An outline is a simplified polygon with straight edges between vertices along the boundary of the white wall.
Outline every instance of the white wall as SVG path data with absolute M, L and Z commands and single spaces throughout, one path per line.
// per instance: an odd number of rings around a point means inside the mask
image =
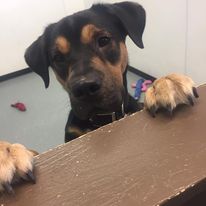
M 23 58 L 25 50 L 43 31 L 46 26 L 50 23 L 54 22 L 65 16 L 73 13 L 79 10 L 84 9 L 84 4 L 83 0 L 74 1 L 64 0 L 8 0 L 6 1 L 0 0 L 1 5 L 0 8 L 0 23 L 1 27 L 0 38 L 0 47 L 1 51 L 0 60 L 0 75 L 2 75 L 13 72 L 20 69 L 26 68 L 27 66 L 25 63 Z
M 146 9 L 147 15 L 147 20 L 145 32 L 143 37 L 145 48 L 142 50 L 135 46 L 128 37 L 127 42 L 130 60 L 131 65 L 145 72 L 157 77 L 173 72 L 181 72 L 189 75 L 198 83 L 206 82 L 206 46 L 205 42 L 206 32 L 206 26 L 205 22 L 206 16 L 206 0 L 136 0 Z M 43 32 L 44 28 L 50 23 L 54 22 L 63 17 L 82 9 L 90 7 L 92 3 L 97 2 L 110 2 L 108 3 L 119 2 L 114 0 L 80 0 L 76 1 L 64 0 L 9 0 L 5 1 L 1 0 L 0 15 L 0 23 L 1 27 L 0 38 L 0 46 L 1 50 L 0 61 L 0 75 L 6 74 L 26 67 L 23 57 L 24 52 L 28 45 Z
M 173 72 L 178 72 L 190 75 L 198 84 L 206 82 L 206 46 L 205 42 L 206 32 L 206 1 L 204 0 L 135 0 L 139 3 L 146 9 L 147 15 L 147 22 L 143 38 L 145 47 L 143 50 L 137 48 L 129 38 L 127 40 L 127 44 L 129 52 L 130 62 L 131 65 L 145 72 L 157 77 Z M 86 7 L 90 7 L 93 2 L 99 2 L 95 0 L 84 0 Z M 102 2 L 119 2 L 114 0 L 105 0 Z
M 186 25 L 186 0 L 153 0 L 144 1 L 146 0 L 140 0 L 139 3 L 143 5 L 146 10 L 147 16 L 145 32 L 143 38 L 145 47 L 142 51 L 136 47 L 129 38 L 127 42 L 129 47 L 130 64 L 135 66 L 139 69 L 147 73 L 157 77 L 173 72 L 177 72 L 184 73 L 185 63 L 185 47 L 186 43 L 185 39 Z
M 186 65 L 186 72 L 193 77 L 193 78 L 196 82 L 205 83 L 206 81 L 206 28 L 206 1 L 204 0 L 188 0 L 188 22 L 187 43 L 188 41 L 187 47 L 187 51 L 186 56 L 187 54 Z

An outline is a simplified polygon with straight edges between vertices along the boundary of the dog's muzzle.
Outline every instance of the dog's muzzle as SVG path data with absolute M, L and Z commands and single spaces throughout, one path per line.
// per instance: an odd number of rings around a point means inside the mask
M 95 76 L 87 77 L 83 76 L 78 79 L 75 80 L 75 82 L 73 82 L 71 89 L 71 91 L 75 98 L 82 100 L 83 99 L 94 97 L 98 94 L 101 88 L 102 83 L 100 78 L 99 78 Z

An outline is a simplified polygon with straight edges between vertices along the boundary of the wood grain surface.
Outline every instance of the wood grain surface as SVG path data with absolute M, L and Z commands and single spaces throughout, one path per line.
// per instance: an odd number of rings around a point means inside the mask
M 36 160 L 35 174 L 38 182 L 34 185 L 27 183 L 15 186 L 16 195 L 12 196 L 4 194 L 0 195 L 0 206 L 109 206 L 152 206 L 160 204 L 171 205 L 169 201 L 187 193 L 191 188 L 195 188 L 193 192 L 198 191 L 198 185 L 193 184 L 206 177 L 206 108 L 206 87 L 205 85 L 198 88 L 200 97 L 195 103 L 195 107 L 185 106 L 180 108 L 175 112 L 173 118 L 164 113 L 158 114 L 156 118 L 151 118 L 146 111 L 142 111 L 94 131 L 66 144 L 60 146 L 38 156 Z M 174 203 L 176 206 L 181 205 L 182 199 L 187 198 L 187 195 Z

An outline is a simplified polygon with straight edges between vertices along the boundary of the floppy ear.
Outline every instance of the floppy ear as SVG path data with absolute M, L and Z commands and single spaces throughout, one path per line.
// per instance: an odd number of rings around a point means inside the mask
M 144 48 L 142 37 L 145 26 L 146 18 L 146 13 L 143 7 L 137 3 L 131 2 L 123 2 L 119 3 L 116 3 L 112 5 L 111 4 L 110 11 L 112 11 L 113 15 L 117 16 L 125 29 L 129 36 L 138 47 L 143 48 Z
M 48 88 L 49 84 L 49 70 L 48 72 L 49 63 L 48 54 L 47 54 L 45 37 L 46 36 L 42 35 L 34 42 L 28 47 L 26 51 L 24 56 L 26 62 L 32 70 L 42 77 L 43 80 L 46 88 Z

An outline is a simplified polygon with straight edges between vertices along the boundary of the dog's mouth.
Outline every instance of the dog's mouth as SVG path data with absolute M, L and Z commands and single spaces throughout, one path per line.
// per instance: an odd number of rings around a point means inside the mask
M 73 98 L 70 96 L 71 105 L 74 112 L 77 117 L 83 120 L 89 119 L 91 117 L 98 114 L 108 114 L 114 112 L 120 111 L 122 107 L 124 97 L 124 93 L 121 89 L 119 92 L 117 91 L 113 93 L 110 92 L 110 93 L 100 96 L 102 95 L 100 95 L 95 98 L 80 100 Z

